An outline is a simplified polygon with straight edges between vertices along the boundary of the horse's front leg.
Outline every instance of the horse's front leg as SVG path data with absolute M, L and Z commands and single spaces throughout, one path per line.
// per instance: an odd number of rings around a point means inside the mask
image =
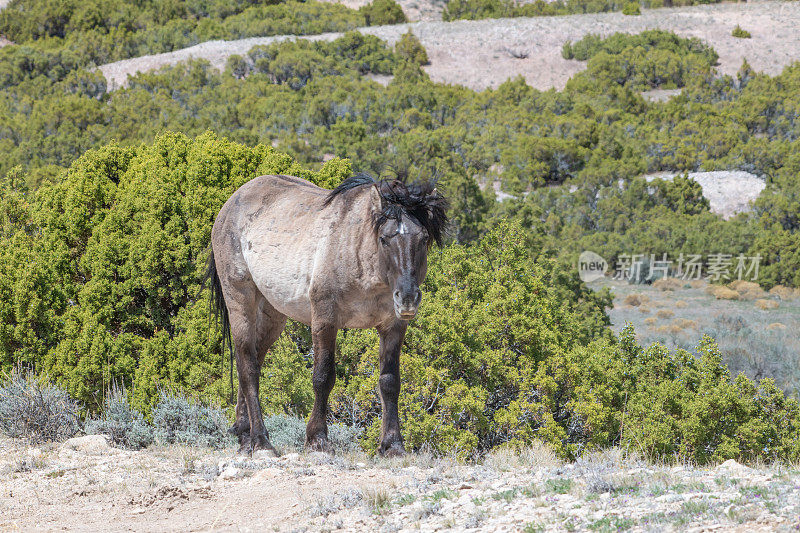
M 328 399 L 335 382 L 335 348 L 337 329 L 327 320 L 312 321 L 312 341 L 314 353 L 314 359 L 312 381 L 315 398 L 314 405 L 306 429 L 306 447 L 312 450 L 329 452 L 333 451 L 328 440 L 327 418 L 328 410 Z
M 405 455 L 405 451 L 401 434 L 398 407 L 398 400 L 400 389 L 400 376 L 399 357 L 408 322 L 398 320 L 394 320 L 389 326 L 377 328 L 380 335 L 380 367 L 379 388 L 382 405 L 382 423 L 381 440 L 377 451 L 380 455 L 389 457 Z

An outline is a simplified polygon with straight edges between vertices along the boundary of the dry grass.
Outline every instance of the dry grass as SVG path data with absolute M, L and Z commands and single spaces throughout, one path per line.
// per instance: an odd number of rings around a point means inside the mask
M 775 300 L 769 299 L 759 299 L 755 301 L 755 306 L 759 309 L 764 310 L 768 310 L 777 309 L 779 306 L 779 302 Z
M 696 289 L 703 288 L 706 284 L 707 283 L 703 280 L 691 280 L 690 279 L 689 284 L 691 288 Z
M 531 445 L 519 451 L 509 447 L 498 447 L 493 449 L 484 459 L 483 464 L 502 472 L 537 469 L 544 468 L 556 468 L 564 464 L 555 454 L 551 448 L 546 445 L 534 440 Z
M 650 297 L 644 294 L 638 293 L 633 293 L 628 295 L 627 295 L 624 301 L 626 305 L 634 306 L 638 306 L 644 304 L 650 303 Z
M 739 293 L 741 299 L 746 300 L 754 300 L 759 298 L 763 298 L 766 296 L 766 292 L 762 289 L 758 283 L 741 280 L 736 280 L 729 284 L 729 288 Z
M 671 318 L 674 316 L 674 312 L 672 310 L 668 309 L 660 309 L 656 314 L 657 317 L 662 319 L 666 319 Z
M 676 278 L 663 278 L 653 282 L 653 287 L 658 289 L 662 291 L 672 291 L 677 290 L 682 288 L 685 282 Z
M 646 325 L 651 326 L 655 325 L 657 321 L 657 318 L 653 317 L 649 317 L 644 320 Z
M 766 329 L 770 331 L 781 331 L 786 330 L 787 326 L 784 324 L 779 322 L 775 322 L 768 325 Z
M 706 293 L 713 295 L 716 299 L 733 300 L 739 300 L 741 297 L 740 293 L 735 290 L 729 288 L 724 286 L 714 285 L 709 285 L 706 289 Z
M 686 301 L 683 300 L 679 300 L 675 302 L 674 306 L 679 309 L 687 308 L 688 304 Z
M 769 291 L 769 295 L 776 296 L 782 300 L 792 300 L 796 298 L 800 297 L 800 290 L 785 286 L 781 285 L 776 285 Z
M 688 329 L 698 330 L 698 323 L 694 320 L 683 318 L 678 318 L 673 321 L 671 325 L 676 327 L 681 330 Z
M 652 310 L 648 307 L 644 305 L 642 305 L 637 309 L 643 314 L 649 314 L 651 311 Z

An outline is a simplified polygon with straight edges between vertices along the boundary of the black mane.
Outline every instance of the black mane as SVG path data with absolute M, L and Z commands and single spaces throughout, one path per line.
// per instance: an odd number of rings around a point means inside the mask
M 374 185 L 382 198 L 382 209 L 373 222 L 376 230 L 389 220 L 393 219 L 398 221 L 405 215 L 413 219 L 426 229 L 432 240 L 441 246 L 444 231 L 447 224 L 447 215 L 448 201 L 436 188 L 435 184 L 432 180 L 407 183 L 403 180 L 376 180 L 366 173 L 360 173 L 345 180 L 328 194 L 323 205 L 327 206 L 338 196 L 352 189 L 367 185 Z

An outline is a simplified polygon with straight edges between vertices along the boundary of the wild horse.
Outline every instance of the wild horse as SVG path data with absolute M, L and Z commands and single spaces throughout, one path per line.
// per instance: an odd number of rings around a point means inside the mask
M 379 181 L 362 174 L 347 179 L 333 191 L 322 189 L 305 180 L 290 176 L 264 176 L 251 180 L 235 192 L 222 208 L 213 225 L 208 273 L 212 290 L 212 306 L 222 321 L 224 339 L 232 343 L 239 380 L 236 420 L 230 431 L 239 437 L 241 453 L 248 454 L 260 449 L 274 451 L 265 428 L 258 396 L 260 371 L 267 351 L 285 328 L 287 317 L 311 326 L 313 353 L 313 386 L 315 399 L 306 430 L 306 446 L 315 450 L 330 451 L 327 429 L 328 398 L 335 381 L 335 341 L 339 328 L 376 328 L 380 337 L 380 366 L 379 389 L 383 411 L 381 440 L 378 450 L 381 455 L 400 455 L 404 453 L 398 414 L 398 397 L 400 388 L 399 357 L 408 322 L 415 317 L 421 298 L 419 287 L 426 274 L 428 249 L 434 241 L 440 245 L 446 220 L 447 201 L 430 182 L 407 184 L 400 181 Z

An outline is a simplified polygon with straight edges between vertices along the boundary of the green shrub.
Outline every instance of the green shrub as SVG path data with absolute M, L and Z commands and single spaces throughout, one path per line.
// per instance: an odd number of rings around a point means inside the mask
M 566 58 L 588 61 L 585 81 L 591 80 L 603 86 L 610 84 L 624 85 L 633 89 L 642 90 L 654 87 L 683 87 L 688 80 L 707 75 L 719 57 L 714 50 L 696 38 L 682 38 L 664 30 L 649 30 L 633 35 L 618 33 L 605 38 L 598 35 L 590 34 L 576 42 L 567 42 L 562 48 L 562 56 Z M 574 78 L 569 83 L 575 83 L 578 81 Z
M 638 2 L 629 2 L 624 5 L 622 11 L 623 15 L 640 15 L 641 11 L 640 6 Z
M 217 403 L 229 396 L 219 333 L 210 334 L 206 292 L 200 292 L 212 222 L 222 204 L 237 187 L 258 175 L 268 173 L 299 174 L 329 187 L 350 173 L 348 164 L 338 159 L 329 162 L 318 173 L 305 170 L 290 157 L 262 145 L 250 148 L 207 134 L 192 140 L 181 134 L 161 134 L 153 144 L 127 148 L 114 144 L 84 154 L 57 182 L 40 190 L 34 207 L 37 239 L 24 232 L 12 231 L 0 249 L 4 269 L 0 274 L 0 289 L 4 295 L 1 305 L 0 359 L 6 369 L 16 361 L 30 360 L 94 412 L 100 411 L 102 391 L 116 382 L 133 389 L 132 405 L 147 415 L 158 400 L 161 387 L 189 390 Z M 9 249 L 5 242 L 14 242 L 17 246 Z
M 87 421 L 85 430 L 86 434 L 100 434 L 107 435 L 112 443 L 116 446 L 136 450 L 143 449 L 154 442 L 153 428 L 145 420 L 143 415 L 129 404 L 125 390 L 118 387 L 113 387 L 106 399 L 100 418 Z
M 0 432 L 14 438 L 24 438 L 32 444 L 38 444 L 50 441 L 60 441 L 74 436 L 81 428 L 79 416 L 80 406 L 68 396 L 67 392 L 51 383 L 45 375 L 36 376 L 32 373 L 16 369 L 4 377 L 0 390 Z
M 364 16 L 367 25 L 384 25 L 397 24 L 407 22 L 407 19 L 401 7 L 393 0 L 373 0 L 372 2 L 360 8 L 358 12 Z
M 183 397 L 162 392 L 158 403 L 154 409 L 152 415 L 155 441 L 161 444 L 169 444 L 178 443 L 193 446 L 220 448 L 233 445 L 235 440 L 227 431 L 229 423 L 227 417 L 221 409 L 201 404 Z
M 737 24 L 733 30 L 732 32 L 732 36 L 738 38 L 744 38 L 748 39 L 752 37 L 750 32 L 743 29 Z
M 453 245 L 431 255 L 420 313 L 408 330 L 401 362 L 402 387 L 399 399 L 406 446 L 415 449 L 425 446 L 442 453 L 454 451 L 466 457 L 510 441 L 520 444 L 552 431 L 559 434 L 552 439 L 563 449 L 558 428 L 570 423 L 551 412 L 551 392 L 538 387 L 537 369 L 552 356 L 597 336 L 604 336 L 606 296 L 593 294 L 574 280 L 576 276 L 554 261 L 533 259 L 520 228 L 501 224 L 472 246 Z M 376 393 L 378 341 L 374 332 L 350 331 L 339 342 L 348 383 L 334 389 L 332 410 L 340 417 L 350 414 L 356 404 L 358 425 L 368 426 L 362 441 L 367 449 L 374 449 L 380 427 L 380 401 Z M 582 438 L 576 435 L 564 436 L 564 440 Z
M 407 61 L 421 65 L 425 65 L 429 64 L 427 52 L 413 32 L 410 30 L 402 35 L 395 45 L 395 53 L 398 59 Z

